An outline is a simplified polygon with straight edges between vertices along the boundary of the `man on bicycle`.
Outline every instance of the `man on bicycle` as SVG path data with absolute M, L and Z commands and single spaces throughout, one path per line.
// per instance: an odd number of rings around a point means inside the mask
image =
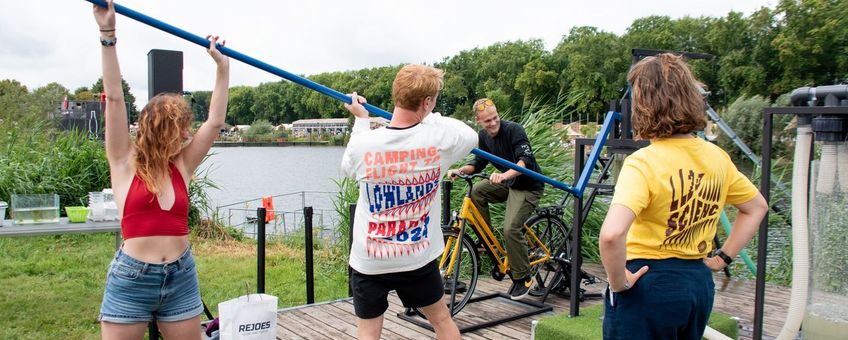
M 533 279 L 529 272 L 528 247 L 524 234 L 524 222 L 533 211 L 543 193 L 544 184 L 528 176 L 522 176 L 518 171 L 493 163 L 493 166 L 501 173 L 493 173 L 488 180 L 481 181 L 474 185 L 470 198 L 484 218 L 487 224 L 491 225 L 488 204 L 506 202 L 503 225 L 505 242 L 513 284 L 509 292 L 511 299 L 521 299 L 527 295 L 533 283 Z M 541 169 L 536 161 L 526 134 L 522 126 L 514 122 L 500 119 L 495 105 L 491 99 L 485 98 L 476 101 L 473 106 L 477 123 L 482 129 L 478 132 L 479 148 L 525 168 L 541 173 Z M 449 171 L 449 177 L 454 178 L 456 174 L 472 174 L 483 170 L 489 162 L 484 157 L 476 156 L 471 162 L 457 169 Z

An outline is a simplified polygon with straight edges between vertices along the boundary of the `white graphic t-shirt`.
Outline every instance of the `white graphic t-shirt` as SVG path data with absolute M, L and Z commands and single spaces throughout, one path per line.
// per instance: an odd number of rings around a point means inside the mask
M 467 125 L 453 118 L 443 117 L 438 113 L 430 113 L 420 124 L 404 129 L 381 128 L 370 131 L 370 119 L 357 118 L 352 129 L 351 137 L 343 156 L 341 168 L 344 175 L 356 179 L 359 183 L 359 195 L 354 221 L 352 247 L 349 263 L 351 267 L 361 273 L 371 275 L 415 270 L 425 265 L 441 255 L 444 245 L 441 229 L 441 197 L 439 193 L 440 183 L 450 166 L 464 157 L 477 145 L 477 133 Z

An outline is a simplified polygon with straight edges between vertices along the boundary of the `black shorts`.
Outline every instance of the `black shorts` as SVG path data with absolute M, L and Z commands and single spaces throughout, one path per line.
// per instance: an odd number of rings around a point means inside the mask
M 369 319 L 381 316 L 388 308 L 387 296 L 391 290 L 395 290 L 404 307 L 411 308 L 417 308 L 429 306 L 439 301 L 444 293 L 442 278 L 438 268 L 438 260 L 435 260 L 420 268 L 412 271 L 372 275 L 362 274 L 353 269 L 350 283 L 353 293 L 354 308 L 356 316 L 362 319 Z

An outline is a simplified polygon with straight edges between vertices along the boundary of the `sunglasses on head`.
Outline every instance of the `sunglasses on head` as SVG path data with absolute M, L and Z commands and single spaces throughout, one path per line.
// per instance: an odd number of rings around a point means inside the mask
M 490 99 L 486 99 L 481 103 L 476 105 L 476 111 L 480 112 L 484 111 L 487 107 L 494 106 L 494 104 L 492 100 Z

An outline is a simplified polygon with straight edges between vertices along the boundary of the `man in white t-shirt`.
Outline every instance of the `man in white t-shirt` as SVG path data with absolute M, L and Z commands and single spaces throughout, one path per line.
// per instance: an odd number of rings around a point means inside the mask
M 352 246 L 349 263 L 353 271 L 351 279 L 359 339 L 380 339 L 384 313 L 388 307 L 387 294 L 395 289 L 404 306 L 421 310 L 432 325 L 438 339 L 459 339 L 459 331 L 442 299 L 444 288 L 437 261 L 443 250 L 444 244 L 440 223 L 441 219 L 439 186 L 449 166 L 463 158 L 477 145 L 477 135 L 474 130 L 460 121 L 433 113 L 443 82 L 443 71 L 423 65 L 407 65 L 399 71 L 393 83 L 392 94 L 395 105 L 392 119 L 387 127 L 371 130 L 367 110 L 361 105 L 365 98 L 352 93 L 353 102 L 344 106 L 356 117 L 348 145 L 343 156 L 341 168 L 343 173 L 359 182 L 359 197 L 354 219 Z

